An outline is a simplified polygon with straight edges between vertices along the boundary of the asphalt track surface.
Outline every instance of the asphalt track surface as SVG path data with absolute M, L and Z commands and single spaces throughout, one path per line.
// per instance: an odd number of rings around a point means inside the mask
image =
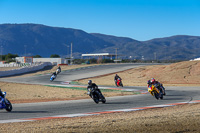
M 13 104 L 13 111 L 8 113 L 4 110 L 0 110 L 0 122 L 3 120 L 19 119 L 34 118 L 45 117 L 49 117 L 59 115 L 79 114 L 84 113 L 100 112 L 114 110 L 134 108 L 141 107 L 156 105 L 175 103 L 185 102 L 189 102 L 195 100 L 200 100 L 200 91 L 199 87 L 166 87 L 166 91 L 167 95 L 165 96 L 163 100 L 157 100 L 149 94 L 133 95 L 126 96 L 110 97 L 106 98 L 107 101 L 105 105 L 101 103 L 97 104 L 91 99 L 78 100 L 62 101 L 51 102 L 31 103 L 17 104 Z M 151 64 L 114 64 L 112 65 L 101 65 L 93 67 L 89 67 L 80 69 L 76 69 L 68 71 L 62 71 L 55 80 L 56 81 L 50 82 L 49 80 L 51 75 L 47 74 L 43 75 L 39 75 L 23 78 L 10 78 L 8 79 L 4 78 L 0 78 L 0 81 L 4 81 L 21 83 L 44 84 L 60 84 L 63 82 L 80 79 L 90 77 L 101 75 L 109 73 L 114 73 L 118 71 L 122 71 L 128 69 L 138 67 L 145 65 L 153 65 Z M 134 89 L 146 91 L 148 89 L 145 87 L 122 87 L 125 89 Z

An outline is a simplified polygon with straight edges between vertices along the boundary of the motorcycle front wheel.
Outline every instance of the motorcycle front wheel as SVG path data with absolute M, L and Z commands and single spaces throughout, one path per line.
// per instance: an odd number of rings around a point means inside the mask
M 123 86 L 123 84 L 121 83 L 122 88 Z
M 104 99 L 103 98 L 102 103 L 106 103 L 106 99 Z
M 6 111 L 11 112 L 12 110 L 12 105 L 10 101 L 8 100 L 6 101 L 9 103 L 6 103 Z

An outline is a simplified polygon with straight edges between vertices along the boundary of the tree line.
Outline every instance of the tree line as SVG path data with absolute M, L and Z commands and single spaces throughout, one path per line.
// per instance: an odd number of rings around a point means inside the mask
M 20 56 L 17 55 L 19 54 L 13 54 L 9 53 L 5 55 L 0 55 L 0 61 L 4 61 L 8 63 L 11 62 L 15 62 L 15 58 Z M 52 58 L 59 58 L 60 56 L 56 54 L 53 54 L 49 57 Z M 31 57 L 35 58 L 42 58 L 42 56 L 38 55 L 36 55 Z

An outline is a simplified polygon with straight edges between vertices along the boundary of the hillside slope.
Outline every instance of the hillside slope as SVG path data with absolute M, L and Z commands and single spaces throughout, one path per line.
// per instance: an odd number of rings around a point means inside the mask
M 185 62 L 181 62 L 168 65 L 156 65 L 141 67 L 117 73 L 123 80 L 124 87 L 125 86 L 146 86 L 149 79 L 154 78 L 159 81 L 165 85 L 176 85 L 174 86 L 180 85 L 184 85 L 182 86 L 188 85 L 192 85 L 197 86 L 195 85 L 200 85 L 200 61 L 183 61 Z M 91 78 L 94 82 L 100 85 L 115 85 L 113 79 L 115 75 L 116 74 L 111 74 L 111 75 L 93 78 Z M 84 80 L 81 80 L 78 82 L 83 83 L 87 83 L 88 78 Z

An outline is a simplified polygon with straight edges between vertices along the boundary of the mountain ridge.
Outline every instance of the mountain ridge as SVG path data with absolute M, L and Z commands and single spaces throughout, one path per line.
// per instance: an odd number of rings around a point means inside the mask
M 169 37 L 160 38 L 156 38 L 146 41 L 140 41 L 127 37 L 119 37 L 111 35 L 107 35 L 99 33 L 88 33 L 82 30 L 78 29 L 58 27 L 54 27 L 38 24 L 32 24 L 28 23 L 26 24 L 0 24 L 0 45 L 2 48 L 3 54 L 11 53 L 13 54 L 17 54 L 20 56 L 25 56 L 40 55 L 43 57 L 50 57 L 51 54 L 57 54 L 63 57 L 68 57 L 70 54 L 70 50 L 71 42 L 73 45 L 73 54 L 74 58 L 80 58 L 81 54 L 90 53 L 97 53 L 106 52 L 110 53 L 115 54 L 117 47 L 117 53 L 123 55 L 123 58 L 139 59 L 143 58 L 149 60 L 186 60 L 195 58 L 199 56 L 200 44 L 200 36 L 178 35 L 173 36 Z

